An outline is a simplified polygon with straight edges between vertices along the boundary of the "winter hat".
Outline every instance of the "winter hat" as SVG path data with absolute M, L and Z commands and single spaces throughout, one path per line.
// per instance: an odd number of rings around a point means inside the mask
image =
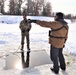
M 57 14 L 56 12 L 56 16 L 60 19 L 63 19 L 64 14 L 60 12 L 59 12 Z

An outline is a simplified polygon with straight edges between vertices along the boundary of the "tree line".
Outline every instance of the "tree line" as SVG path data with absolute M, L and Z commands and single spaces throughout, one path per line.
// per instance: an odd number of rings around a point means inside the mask
M 5 2 L 8 0 L 0 0 L 0 12 L 3 14 L 16 15 L 21 15 L 26 12 L 27 15 L 36 15 L 36 16 L 40 15 L 47 16 L 51 16 L 52 9 L 51 4 L 52 3 L 46 2 L 44 1 L 46 0 L 9 0 L 9 4 L 8 5 L 9 9 L 6 13 L 4 9 L 7 8 L 5 6 Z
M 0 0 L 0 12 L 5 15 L 5 14 L 12 15 L 23 15 L 21 14 L 26 13 L 27 15 L 31 15 L 34 16 L 32 15 L 37 16 L 49 16 L 54 17 L 55 16 L 55 12 L 52 12 L 52 7 L 50 2 L 46 2 L 46 0 Z M 64 16 L 64 18 L 69 19 L 76 19 L 76 15 L 74 16 L 70 15 L 72 14 L 68 14 Z M 5 2 L 8 1 L 8 6 L 7 4 L 8 9 L 7 13 L 6 10 L 5 12 L 6 6 L 5 7 L 6 3 Z

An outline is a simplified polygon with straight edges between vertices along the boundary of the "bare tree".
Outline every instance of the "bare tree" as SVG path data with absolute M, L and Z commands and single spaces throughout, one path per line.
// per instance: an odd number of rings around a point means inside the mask
M 19 15 L 21 15 L 21 10 L 22 6 L 21 8 L 22 4 L 27 0 L 17 0 L 17 5 L 16 3 L 17 8 L 16 6 L 18 14 Z
M 47 2 L 44 6 L 43 8 L 42 15 L 45 16 L 51 16 L 52 10 L 51 3 Z
M 45 16 L 47 16 L 46 8 L 44 6 L 43 8 L 42 15 Z
M 14 0 L 10 0 L 9 8 L 10 12 L 10 14 L 14 15 L 15 13 L 15 1 Z
M 51 16 L 52 9 L 51 4 L 52 3 L 47 2 L 45 7 L 46 9 L 47 16 Z
M 33 9 L 32 7 L 33 11 L 33 15 L 40 15 L 41 9 L 42 11 L 43 1 L 45 0 L 33 0 L 32 5 Z
M 23 12 L 26 12 L 28 16 L 29 15 L 40 15 L 40 13 L 43 7 L 44 3 L 45 0 L 27 0 L 27 3 L 25 5 L 28 7 L 23 7 Z
M 19 16 L 21 14 L 21 10 L 22 0 L 18 0 L 18 10 L 19 14 L 18 12 Z
M 7 0 L 0 0 L 0 12 L 4 14 L 4 2 Z
M 9 8 L 11 8 L 9 10 L 11 15 L 12 14 L 21 15 L 21 8 L 22 4 L 27 0 L 10 0 Z
M 32 11 L 32 0 L 27 0 L 27 14 L 29 15 L 33 14 L 31 13 Z

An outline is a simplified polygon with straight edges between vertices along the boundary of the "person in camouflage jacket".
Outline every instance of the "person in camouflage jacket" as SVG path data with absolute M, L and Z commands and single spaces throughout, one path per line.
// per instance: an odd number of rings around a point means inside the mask
M 27 14 L 23 14 L 23 19 L 20 23 L 19 27 L 21 31 L 21 50 L 23 50 L 24 46 L 24 42 L 26 36 L 27 49 L 30 50 L 30 41 L 29 36 L 29 32 L 31 29 L 31 25 L 28 21 L 26 15 Z

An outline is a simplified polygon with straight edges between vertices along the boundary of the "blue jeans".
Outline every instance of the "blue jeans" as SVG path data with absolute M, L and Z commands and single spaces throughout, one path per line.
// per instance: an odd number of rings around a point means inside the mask
M 59 65 L 60 67 L 60 68 L 64 70 L 65 68 L 66 70 L 65 60 L 62 52 L 63 50 L 63 48 L 56 48 L 51 45 L 50 50 L 50 57 L 53 63 L 53 66 L 54 70 L 59 71 Z

